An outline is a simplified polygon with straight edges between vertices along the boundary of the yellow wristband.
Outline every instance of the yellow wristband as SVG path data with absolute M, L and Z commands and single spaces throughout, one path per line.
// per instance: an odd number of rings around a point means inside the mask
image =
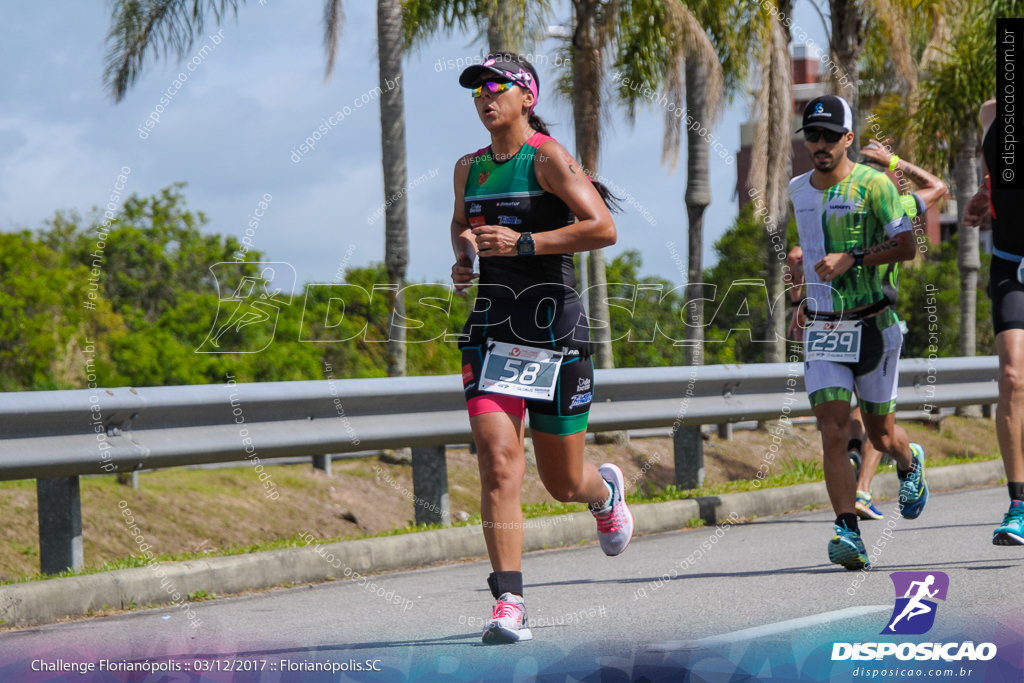
M 895 171 L 901 158 L 894 154 L 890 157 L 888 168 L 889 171 Z

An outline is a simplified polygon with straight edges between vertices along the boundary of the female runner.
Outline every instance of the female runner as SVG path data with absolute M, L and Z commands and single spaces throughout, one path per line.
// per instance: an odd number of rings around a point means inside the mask
M 573 254 L 615 244 L 616 228 L 605 201 L 611 201 L 603 187 L 593 181 L 565 149 L 547 134 L 546 126 L 533 111 L 539 94 L 537 72 L 521 55 L 496 54 L 462 72 L 459 85 L 471 89 L 477 114 L 492 138 L 489 146 L 460 158 L 454 170 L 455 204 L 450 233 L 456 260 L 451 277 L 460 296 L 479 277 L 478 295 L 462 336 L 462 375 L 480 471 L 482 527 L 493 571 L 487 581 L 497 603 L 482 635 L 486 644 L 508 643 L 532 639 L 523 599 L 522 554 L 524 526 L 519 494 L 525 472 L 524 419 L 528 408 L 539 476 L 548 492 L 559 501 L 588 503 L 596 520 L 601 547 L 607 555 L 620 555 L 632 537 L 633 519 L 624 501 L 623 473 L 613 463 L 596 467 L 583 459 L 588 415 L 594 389 L 588 329 L 575 282 Z M 479 274 L 472 267 L 476 256 L 480 257 Z

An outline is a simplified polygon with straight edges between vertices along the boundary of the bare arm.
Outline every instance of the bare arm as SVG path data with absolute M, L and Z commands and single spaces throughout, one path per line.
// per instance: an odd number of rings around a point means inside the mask
M 988 224 L 991 220 L 989 194 L 990 190 L 988 180 L 989 172 L 983 153 L 981 159 L 982 174 L 984 179 L 976 194 L 969 200 L 964 210 L 963 217 L 964 223 L 971 226 Z M 992 99 L 984 103 L 979 113 L 983 131 L 982 140 L 995 118 L 996 110 L 996 101 Z
M 922 168 L 904 160 L 900 160 L 896 168 L 902 170 L 919 186 L 917 194 L 921 197 L 927 209 L 935 206 L 939 200 L 946 196 L 948 192 L 947 186 L 941 179 Z
M 616 231 L 614 222 L 604 202 L 578 164 L 560 144 L 552 140 L 542 144 L 535 157 L 535 169 L 541 188 L 561 198 L 577 218 L 577 222 L 554 230 L 533 233 L 534 253 L 539 255 L 572 253 L 600 248 L 616 243 Z M 516 244 L 520 233 L 503 226 L 486 225 L 472 229 L 481 256 L 517 256 Z
M 904 159 L 899 159 L 895 168 L 909 176 L 919 188 L 917 193 L 922 199 L 928 208 L 935 205 L 939 200 L 947 194 L 947 186 L 941 179 L 922 168 L 911 163 Z M 888 168 L 893 155 L 872 140 L 860 150 L 862 155 Z
M 465 155 L 456 164 L 454 174 L 454 186 L 455 202 L 450 229 L 451 240 L 456 260 L 452 270 L 452 277 L 457 295 L 465 296 L 465 290 L 471 286 L 473 280 L 480 275 L 472 270 L 477 251 L 475 238 L 466 218 L 464 194 L 471 155 Z
M 545 232 L 534 236 L 537 244 L 537 253 L 562 253 L 587 251 L 612 245 L 616 242 L 617 234 L 613 218 L 603 200 L 577 161 L 556 141 L 552 140 L 543 144 L 538 151 L 536 167 L 538 180 L 544 189 L 562 199 L 577 218 L 576 223 L 557 230 Z
M 790 287 L 789 292 L 791 301 L 796 302 L 802 300 L 802 287 L 804 283 L 803 260 L 802 248 L 797 244 L 790 251 L 787 257 L 787 264 L 790 270 L 788 276 L 789 280 L 788 284 Z
M 916 255 L 916 248 L 911 238 L 912 232 L 908 230 L 899 233 L 883 243 L 867 249 L 863 258 L 862 265 L 876 266 L 903 261 L 912 260 Z M 822 280 L 826 282 L 847 271 L 854 266 L 855 260 L 848 252 L 828 254 L 814 266 L 815 271 Z
M 802 247 L 797 245 L 792 248 L 787 256 L 787 264 L 790 270 L 788 276 L 789 280 L 788 291 L 791 304 L 799 304 L 803 299 L 803 292 L 805 279 L 804 272 Z M 799 341 L 802 337 L 802 331 L 805 321 L 805 317 L 802 306 L 795 309 L 787 331 L 787 338 L 794 341 Z
M 863 260 L 863 265 L 875 266 L 904 261 L 913 260 L 916 255 L 916 247 L 911 237 L 911 231 L 903 231 L 881 244 L 868 249 Z

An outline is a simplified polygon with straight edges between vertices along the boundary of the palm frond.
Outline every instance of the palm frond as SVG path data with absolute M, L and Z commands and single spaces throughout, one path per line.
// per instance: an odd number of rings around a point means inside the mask
M 220 25 L 228 9 L 237 14 L 238 5 L 246 0 L 119 0 L 112 5 L 111 26 L 106 39 L 108 46 L 103 79 L 115 102 L 120 102 L 141 73 L 147 55 L 167 57 L 173 51 L 181 60 L 194 44 L 195 37 L 202 34 L 207 12 L 211 14 L 215 23 Z
M 965 144 L 976 145 L 980 143 L 978 111 L 982 103 L 993 96 L 996 87 L 995 32 L 995 7 L 986 0 L 947 0 L 949 43 L 937 47 L 927 69 L 922 69 L 920 76 L 919 103 L 917 114 L 907 125 L 916 137 L 915 156 L 924 167 L 943 173 L 952 168 L 955 160 Z
M 684 2 L 680 0 L 621 0 L 617 30 L 618 51 L 615 66 L 618 78 L 617 96 L 626 107 L 628 119 L 634 121 L 637 103 L 651 102 L 651 92 L 657 93 L 654 98 L 664 109 L 665 134 L 663 138 L 662 161 L 672 170 L 678 161 L 685 96 L 685 67 L 688 60 L 696 60 L 706 66 L 706 82 L 707 103 L 706 119 L 700 124 L 707 127 L 717 116 L 725 97 L 727 83 L 738 85 L 741 81 L 738 75 L 746 72 L 746 66 L 739 66 L 739 61 L 745 61 L 755 38 L 754 30 L 745 24 L 741 31 L 725 28 L 737 18 L 737 3 L 717 3 L 708 1 Z M 728 65 L 729 73 L 722 67 Z
M 454 31 L 468 31 L 475 28 L 477 34 L 475 41 L 486 36 L 489 51 L 524 51 L 544 37 L 548 20 L 552 14 L 552 0 L 402 0 L 404 44 L 407 49 L 423 46 L 439 32 L 449 37 Z
M 910 30 L 911 18 L 905 5 L 893 0 L 873 0 L 879 23 L 882 29 L 881 33 L 886 41 L 889 59 L 893 67 L 894 74 L 903 90 L 913 97 L 917 87 L 917 71 L 913 56 L 913 49 L 910 38 Z
M 789 67 L 788 38 L 786 31 L 774 15 L 764 11 L 758 19 L 757 34 L 761 47 L 756 53 L 756 71 L 759 76 L 753 89 L 753 118 L 755 122 L 754 142 L 751 154 L 752 162 L 747 180 L 748 186 L 762 195 L 770 215 L 773 219 L 779 216 L 784 205 L 786 184 L 782 180 L 782 176 L 788 176 L 790 148 L 790 109 L 791 75 Z
M 478 19 L 486 8 L 482 4 L 488 0 L 402 0 L 403 24 L 403 37 L 406 48 L 413 48 L 424 44 L 440 31 L 449 36 L 456 29 L 463 31 L 468 29 L 471 22 L 480 25 Z
M 326 64 L 324 81 L 329 80 L 333 72 L 334 63 L 336 58 L 338 39 L 342 29 L 344 20 L 342 4 L 342 0 L 325 0 L 324 13 L 324 43 Z

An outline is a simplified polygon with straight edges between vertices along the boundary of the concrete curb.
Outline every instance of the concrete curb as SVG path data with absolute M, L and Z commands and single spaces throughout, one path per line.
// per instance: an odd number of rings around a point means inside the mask
M 84 616 L 110 608 L 125 609 L 142 605 L 171 604 L 192 613 L 187 596 L 200 591 L 223 595 L 282 585 L 350 578 L 369 586 L 366 574 L 485 557 L 487 552 L 479 529 L 472 526 L 326 544 L 309 537 L 308 547 L 166 564 L 74 577 L 0 586 L 0 626 L 21 627 L 53 622 L 64 618 Z M 801 510 L 808 506 L 829 504 L 824 482 L 633 506 L 636 534 L 646 534 L 678 530 L 697 518 L 712 526 L 729 517 L 752 518 Z M 594 521 L 588 512 L 528 520 L 524 524 L 524 551 L 567 546 L 594 540 Z M 1005 476 L 1000 460 L 927 470 L 927 479 L 932 491 L 950 490 L 997 483 Z M 894 497 L 899 489 L 895 473 L 885 473 L 874 479 L 875 497 Z

